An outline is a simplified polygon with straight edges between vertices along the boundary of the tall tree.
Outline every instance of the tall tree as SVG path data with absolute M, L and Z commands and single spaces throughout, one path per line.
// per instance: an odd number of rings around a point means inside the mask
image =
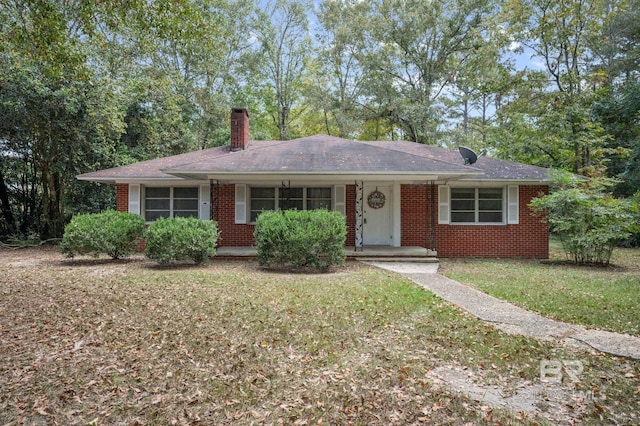
M 505 4 L 504 9 L 516 38 L 534 52 L 535 56 L 543 61 L 550 85 L 543 93 L 537 95 L 541 102 L 532 102 L 530 115 L 535 125 L 540 128 L 545 136 L 545 149 L 557 160 L 553 166 L 568 168 L 578 173 L 592 173 L 601 168 L 605 135 L 602 126 L 591 118 L 590 106 L 598 97 L 597 75 L 592 72 L 589 65 L 593 62 L 593 54 L 588 42 L 600 33 L 605 17 L 605 11 L 601 0 L 575 0 L 556 2 L 544 0 L 514 0 Z
M 248 24 L 254 6 L 250 0 L 212 0 L 204 1 L 180 0 L 173 2 L 132 2 L 127 7 L 110 6 L 99 25 L 101 42 L 99 47 L 106 74 L 119 80 L 129 98 L 127 109 L 132 113 L 143 113 L 148 120 L 149 107 L 157 105 L 156 111 L 163 109 L 165 115 L 152 120 L 155 126 L 172 123 L 165 134 L 177 134 L 173 141 L 161 141 L 160 145 L 171 145 L 172 149 L 181 151 L 218 145 L 228 138 L 228 110 L 239 87 L 245 79 L 243 61 L 249 50 L 251 39 Z M 130 119 L 136 121 L 138 116 Z
M 447 108 L 447 117 L 451 123 L 451 128 L 444 140 L 456 146 L 463 145 L 479 148 L 487 148 L 489 134 L 495 125 L 498 112 L 503 103 L 507 101 L 516 81 L 513 77 L 514 69 L 513 60 L 508 57 L 512 42 L 497 24 L 494 29 L 486 32 L 483 38 L 483 43 L 477 46 L 474 53 L 456 70 L 448 96 L 443 99 L 443 103 Z
M 593 69 L 605 72 L 606 82 L 610 86 L 630 80 L 637 80 L 640 76 L 640 0 L 619 0 L 617 1 L 603 1 L 602 7 L 604 8 L 605 18 L 600 33 L 596 33 L 589 42 L 594 54 Z
M 61 237 L 65 221 L 66 192 L 79 166 L 98 152 L 107 152 L 108 148 L 103 145 L 122 130 L 122 123 L 116 107 L 112 108 L 105 85 L 109 82 L 95 77 L 88 63 L 87 49 L 84 40 L 93 27 L 92 18 L 94 12 L 91 5 L 84 2 L 11 1 L 4 3 L 0 13 L 2 24 L 0 98 L 2 102 L 0 125 L 0 136 L 5 144 L 4 157 L 15 165 L 15 158 L 21 158 L 29 178 L 27 192 L 30 197 L 38 197 L 29 203 L 41 206 L 32 208 L 32 215 L 41 210 L 44 224 L 35 231 L 46 237 Z M 25 218 L 25 222 L 38 223 L 38 218 Z
M 608 133 L 612 136 L 610 143 L 611 148 L 618 148 L 626 151 L 625 155 L 610 156 L 607 166 L 610 175 L 621 180 L 616 187 L 616 194 L 624 196 L 631 196 L 640 190 L 640 81 L 628 81 L 618 87 L 613 88 L 604 99 L 595 106 L 594 111 L 602 122 Z
M 484 19 L 490 11 L 489 1 L 456 0 L 452 1 L 436 0 L 429 2 L 414 0 L 379 0 L 372 3 L 368 26 L 364 29 L 367 41 L 364 59 L 369 80 L 368 85 L 370 99 L 385 103 L 382 111 L 402 132 L 402 137 L 418 142 L 435 144 L 443 115 L 441 99 L 445 97 L 456 71 L 472 56 L 483 41 L 481 36 L 484 29 Z
M 328 0 L 320 4 L 318 19 L 321 29 L 318 34 L 319 52 L 316 59 L 319 65 L 317 76 L 314 80 L 313 91 L 315 101 L 323 115 L 326 133 L 351 138 L 357 137 L 366 116 L 362 107 L 365 101 L 363 94 L 366 77 L 361 62 L 364 45 L 363 35 L 361 29 L 367 26 L 369 3 L 355 0 L 347 1 L 338 1 Z
M 602 73 L 606 91 L 601 100 L 594 104 L 593 110 L 611 138 L 606 143 L 612 153 L 607 156 L 607 171 L 609 175 L 620 180 L 614 189 L 617 195 L 630 196 L 640 190 L 640 0 L 624 0 L 617 2 L 604 2 L 608 14 L 600 36 L 593 42 L 596 62 L 593 67 Z M 618 155 L 624 150 L 628 155 Z
M 63 77 L 47 77 L 41 67 L 14 57 L 10 65 L 4 68 L 0 82 L 0 96 L 2 100 L 0 122 L 0 136 L 5 142 L 4 155 L 10 157 L 11 161 L 20 158 L 28 165 L 30 185 L 36 187 L 44 217 L 44 227 L 38 230 L 45 237 L 61 237 L 66 218 L 65 211 L 67 189 L 72 186 L 74 177 L 91 160 L 108 152 L 112 134 L 118 134 L 123 128 L 121 119 L 116 109 L 109 108 L 108 101 L 100 87 L 103 82 L 78 79 L 69 82 Z
M 297 118 L 293 107 L 300 107 L 303 77 L 310 57 L 311 43 L 308 31 L 308 15 L 311 5 L 308 1 L 280 0 L 271 0 L 264 3 L 264 9 L 256 11 L 252 25 L 256 41 L 256 54 L 257 62 L 254 70 L 261 81 L 257 83 L 266 86 L 272 94 L 273 108 L 269 111 L 277 128 L 279 140 L 286 140 L 290 138 L 290 129 L 292 121 Z

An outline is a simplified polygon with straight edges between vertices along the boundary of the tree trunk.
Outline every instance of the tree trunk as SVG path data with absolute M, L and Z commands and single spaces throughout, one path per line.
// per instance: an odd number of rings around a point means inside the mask
M 63 191 L 60 174 L 55 172 L 51 172 L 46 166 L 42 171 L 43 199 L 43 210 L 46 228 L 42 237 L 47 238 L 57 238 L 62 237 L 64 226 L 63 197 Z
M 15 221 L 9 200 L 8 192 L 6 184 L 2 170 L 0 170 L 0 211 L 5 221 L 7 234 L 8 235 L 14 234 L 16 229 Z

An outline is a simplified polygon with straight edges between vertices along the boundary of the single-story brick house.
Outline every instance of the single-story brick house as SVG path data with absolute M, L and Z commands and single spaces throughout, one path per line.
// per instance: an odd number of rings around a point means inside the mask
M 231 145 L 192 152 L 79 175 L 77 179 L 115 184 L 117 194 L 117 210 L 142 214 L 148 222 L 160 217 L 194 216 L 219 222 L 220 247 L 251 247 L 254 243 L 253 233 L 256 216 L 263 210 L 290 208 L 304 209 L 325 208 L 343 212 L 348 226 L 347 245 L 357 251 L 369 246 L 422 247 L 433 251 L 442 257 L 513 257 L 548 258 L 548 226 L 532 213 L 528 205 L 532 198 L 548 192 L 548 169 L 485 157 L 468 166 L 457 151 L 403 141 L 356 141 L 321 135 L 312 136 L 289 141 L 249 141 L 249 115 L 245 109 L 233 109 L 231 116 Z

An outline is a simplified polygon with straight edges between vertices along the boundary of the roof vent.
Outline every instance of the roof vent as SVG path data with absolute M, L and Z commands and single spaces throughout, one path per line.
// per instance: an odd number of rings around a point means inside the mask
M 462 156 L 464 165 L 471 165 L 475 163 L 478 159 L 480 157 L 485 155 L 487 151 L 483 149 L 480 154 L 481 155 L 477 155 L 472 149 L 465 147 L 461 146 L 458 148 L 461 156 Z

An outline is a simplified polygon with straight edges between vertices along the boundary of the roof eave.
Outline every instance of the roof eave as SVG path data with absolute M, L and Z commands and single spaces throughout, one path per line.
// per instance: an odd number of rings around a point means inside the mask
M 77 180 L 84 181 L 98 182 L 114 184 L 116 183 L 116 178 L 110 177 L 93 177 L 81 175 L 77 175 L 76 178 Z
M 522 184 L 551 184 L 556 181 L 546 178 L 499 178 L 482 177 L 474 179 L 469 179 L 463 178 L 459 180 L 465 182 L 470 181 L 468 182 L 474 181 L 507 183 Z
M 96 177 L 81 175 L 79 175 L 75 178 L 81 181 L 89 181 L 106 183 L 113 184 L 123 182 L 147 182 L 151 181 L 162 182 L 173 182 L 182 181 L 183 179 L 179 177 L 174 176 L 158 177 L 157 176 L 153 177 L 138 176 L 132 177 L 125 176 L 111 177 Z

